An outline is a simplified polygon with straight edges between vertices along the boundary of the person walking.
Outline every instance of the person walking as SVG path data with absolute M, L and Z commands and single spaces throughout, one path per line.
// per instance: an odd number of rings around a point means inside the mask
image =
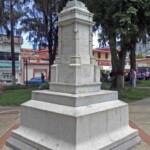
M 145 72 L 145 80 L 148 80 L 149 78 L 149 73 L 148 68 Z
M 137 76 L 136 72 L 133 68 L 131 71 L 131 85 L 132 87 L 136 87 L 136 84 Z
M 45 77 L 43 73 L 41 73 L 41 77 L 42 83 L 44 83 Z

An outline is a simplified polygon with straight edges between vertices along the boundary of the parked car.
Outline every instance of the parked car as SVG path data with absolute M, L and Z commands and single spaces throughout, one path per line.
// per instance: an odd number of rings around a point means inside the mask
M 25 81 L 25 84 L 30 84 L 28 85 L 33 84 L 41 84 L 42 82 L 41 78 L 39 77 L 35 77 L 33 78 L 29 79 L 31 80 Z M 44 83 L 50 82 L 48 80 L 44 80 Z

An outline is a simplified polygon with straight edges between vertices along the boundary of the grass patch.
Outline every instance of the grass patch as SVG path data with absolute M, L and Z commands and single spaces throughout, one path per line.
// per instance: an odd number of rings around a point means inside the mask
M 109 90 L 111 85 L 111 82 L 102 82 L 101 87 L 101 89 L 105 90 Z
M 150 89 L 146 89 L 134 88 L 125 88 L 122 90 L 118 91 L 119 99 L 127 102 L 130 102 L 143 99 L 147 97 L 150 97 Z
M 120 100 L 127 102 L 132 102 L 143 99 L 147 97 L 150 97 L 150 88 L 146 88 L 149 87 L 150 87 L 150 80 L 138 80 L 137 82 L 137 86 L 138 88 L 133 88 L 130 86 L 129 82 L 125 82 L 125 86 L 124 89 L 118 91 L 118 95 Z M 105 82 L 103 83 L 102 84 L 102 89 L 107 90 L 109 90 L 111 83 L 109 82 Z M 140 88 L 138 87 L 142 87 L 144 88 Z
M 37 88 L 41 85 L 39 84 L 34 84 L 32 85 L 27 85 L 29 86 L 23 85 L 13 85 L 15 86 L 11 85 L 10 85 L 5 86 L 4 84 L 4 89 L 5 91 L 10 90 L 14 90 L 27 89 L 39 89 Z
M 20 90 L 8 90 L 4 91 L 4 94 L 0 96 L 0 105 L 3 106 L 18 106 L 23 103 L 31 99 L 31 94 L 32 90 L 26 89 L 22 89 Z
M 150 80 L 138 80 L 137 83 L 137 87 L 150 87 Z
M 0 96 L 0 105 L 3 106 L 18 106 L 23 103 L 31 99 L 31 96 L 32 90 L 43 89 L 47 89 L 49 88 L 49 84 L 42 84 L 39 89 L 39 85 L 35 85 L 27 86 L 23 85 L 9 86 L 5 86 L 4 94 Z M 134 101 L 143 99 L 147 97 L 150 97 L 150 88 L 146 88 L 146 87 L 150 87 L 150 80 L 145 81 L 143 80 L 138 80 L 137 83 L 137 87 L 144 87 L 142 88 L 134 88 L 130 87 L 129 82 L 125 83 L 125 88 L 122 90 L 118 91 L 118 95 L 120 100 L 122 100 L 126 102 L 134 102 Z M 103 82 L 101 86 L 102 89 L 109 90 L 111 83 L 112 82 Z
M 3 106 L 18 106 L 27 101 L 31 99 L 31 95 L 33 90 L 37 90 L 41 89 L 39 90 L 47 89 L 49 88 L 49 84 L 47 83 L 43 83 L 45 84 L 39 84 L 31 85 L 25 86 L 27 85 L 19 85 L 11 86 L 13 85 L 5 86 L 4 89 L 4 94 L 2 95 L 0 95 L 0 105 Z

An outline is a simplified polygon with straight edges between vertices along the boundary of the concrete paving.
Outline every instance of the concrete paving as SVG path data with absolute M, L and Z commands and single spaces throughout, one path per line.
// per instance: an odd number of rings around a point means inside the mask
M 134 128 L 138 128 L 141 139 L 142 139 L 140 143 L 134 147 L 129 150 L 150 150 L 150 98 L 147 98 L 133 103 L 129 103 L 129 109 L 130 125 Z M 0 150 L 12 150 L 6 146 L 5 143 L 6 139 L 10 136 L 11 130 L 17 128 L 20 121 L 20 108 L 18 107 L 0 107 Z
M 9 147 L 8 149 L 5 145 L 4 147 L 6 139 L 9 137 L 11 132 L 9 132 L 13 129 L 17 128 L 20 121 L 20 108 L 18 107 L 1 107 L 0 105 L 0 150 L 9 150 Z
M 135 128 L 138 128 L 140 136 L 142 140 L 140 144 L 131 149 L 132 150 L 150 150 L 150 98 L 145 98 L 145 99 L 138 101 L 129 104 L 129 115 L 131 122 L 130 120 L 130 125 Z

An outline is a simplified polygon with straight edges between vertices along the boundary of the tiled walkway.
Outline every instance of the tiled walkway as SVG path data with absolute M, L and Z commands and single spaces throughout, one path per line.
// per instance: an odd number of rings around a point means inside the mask
M 148 98 L 138 101 L 129 104 L 129 110 L 130 122 L 130 126 L 139 130 L 139 134 L 142 140 L 142 142 L 138 145 L 135 147 L 131 149 L 134 150 L 150 150 L 150 98 Z
M 7 138 L 10 136 L 11 132 L 11 130 L 16 128 L 19 127 L 20 117 L 20 108 L 16 107 L 0 107 L 0 150 L 7 150 L 6 147 L 4 148 L 5 143 Z

